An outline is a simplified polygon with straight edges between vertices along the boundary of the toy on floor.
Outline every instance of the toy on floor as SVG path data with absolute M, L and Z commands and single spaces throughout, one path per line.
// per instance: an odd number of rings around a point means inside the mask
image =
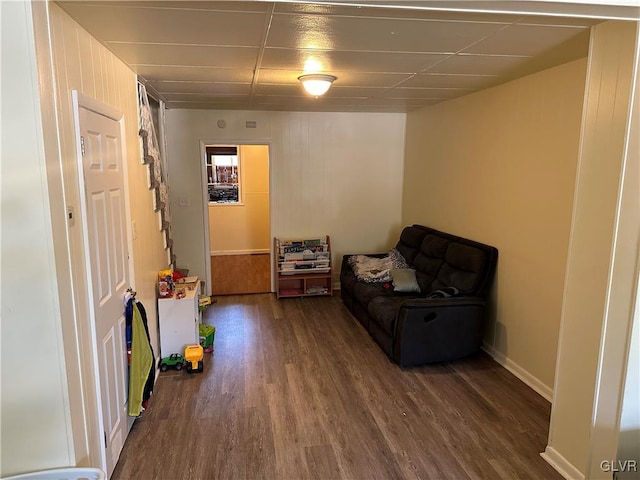
M 186 366 L 187 372 L 191 373 L 196 372 L 203 372 L 203 365 L 204 351 L 201 345 L 190 345 L 185 348 L 185 354 Z
M 160 370 L 163 372 L 167 371 L 170 368 L 174 368 L 179 371 L 183 368 L 184 364 L 184 358 L 181 354 L 175 353 L 167 357 L 162 358 L 160 365 Z
M 205 353 L 213 353 L 213 345 L 215 333 L 215 326 L 200 324 L 199 327 L 199 342 L 203 349 Z

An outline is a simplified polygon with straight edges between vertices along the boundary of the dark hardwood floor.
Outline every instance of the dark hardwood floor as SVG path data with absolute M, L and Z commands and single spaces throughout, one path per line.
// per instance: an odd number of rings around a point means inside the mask
M 391 363 L 341 303 L 339 296 L 276 300 L 273 294 L 219 297 L 217 303 L 206 311 L 205 322 L 216 326 L 214 354 L 206 354 L 203 374 L 170 371 L 160 375 L 149 409 L 135 422 L 112 479 L 435 479 L 562 479 L 539 455 L 546 446 L 550 409 L 549 403 L 484 354 L 458 362 L 403 370 Z

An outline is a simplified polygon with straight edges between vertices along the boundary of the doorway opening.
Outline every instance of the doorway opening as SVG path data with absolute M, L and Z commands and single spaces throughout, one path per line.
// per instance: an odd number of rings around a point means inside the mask
M 205 158 L 207 210 L 211 272 L 212 295 L 263 293 L 271 292 L 271 238 L 270 231 L 269 146 L 257 144 L 206 144 L 205 149 Z

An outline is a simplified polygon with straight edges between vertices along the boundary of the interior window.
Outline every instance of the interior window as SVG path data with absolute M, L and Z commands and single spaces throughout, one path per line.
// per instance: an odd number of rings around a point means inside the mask
M 240 193 L 239 189 L 240 181 L 240 174 L 238 152 L 237 146 L 206 146 L 206 163 L 208 182 L 208 188 L 209 202 L 214 203 L 240 203 Z

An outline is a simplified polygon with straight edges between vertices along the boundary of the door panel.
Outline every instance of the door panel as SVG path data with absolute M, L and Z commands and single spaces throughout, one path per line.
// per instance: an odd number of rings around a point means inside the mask
M 117 214 L 111 218 L 110 230 L 113 238 L 111 240 L 114 246 L 114 251 L 112 271 L 114 278 L 113 282 L 116 286 L 117 291 L 125 287 L 126 280 L 125 271 L 127 266 L 125 226 L 123 217 Z M 109 191 L 109 198 L 111 211 L 124 211 L 124 203 L 121 191 Z
M 104 430 L 106 467 L 108 476 L 113 471 L 128 432 L 126 384 L 127 378 L 124 307 L 123 299 L 129 283 L 128 256 L 122 149 L 121 145 L 120 124 L 116 121 L 81 107 L 79 111 L 80 134 L 84 152 L 82 159 L 86 194 L 86 220 L 91 274 L 89 280 L 92 292 L 100 388 L 101 412 Z
M 94 249 L 95 263 L 98 265 L 107 265 L 109 261 L 107 230 L 107 217 L 108 215 L 104 192 L 93 192 L 91 195 L 91 208 L 89 211 L 89 220 L 92 224 L 93 239 L 92 244 Z M 94 287 L 94 291 L 100 304 L 105 303 L 111 296 L 109 274 L 111 269 L 107 268 L 100 268 L 96 270 L 92 270 L 92 277 L 98 282 Z

